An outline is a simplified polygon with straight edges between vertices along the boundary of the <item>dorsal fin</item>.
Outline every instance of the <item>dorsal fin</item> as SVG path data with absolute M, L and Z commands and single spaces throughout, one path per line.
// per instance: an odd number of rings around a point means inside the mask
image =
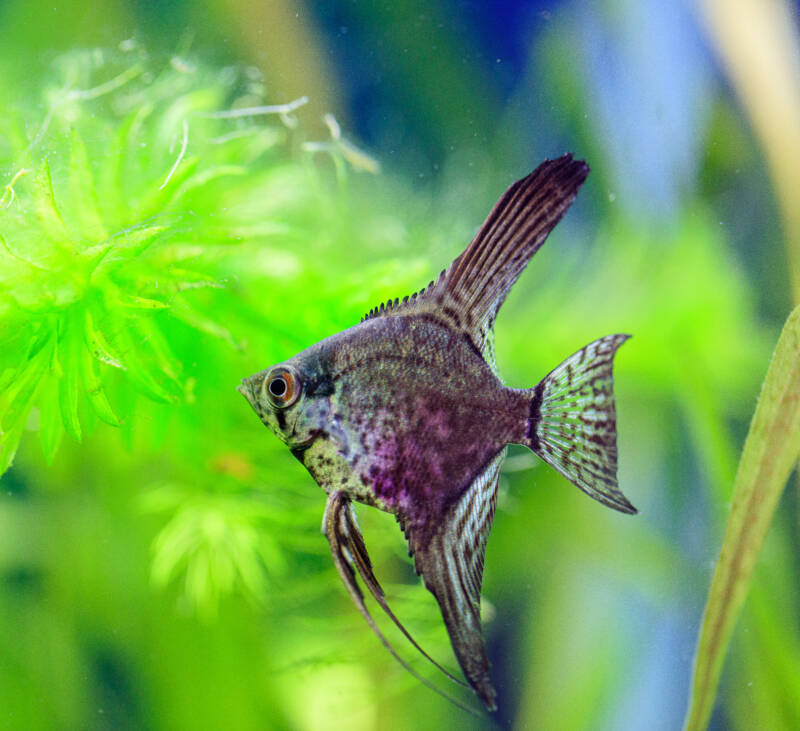
M 570 153 L 556 160 L 546 161 L 529 175 L 510 186 L 494 207 L 465 252 L 456 259 L 448 270 L 444 297 L 467 318 L 467 325 L 478 347 L 482 349 L 487 334 L 493 325 L 496 314 L 516 280 L 571 204 L 589 172 L 588 165 L 582 161 L 575 161 Z
M 385 302 L 373 308 L 361 318 L 361 322 L 386 315 L 391 314 L 406 314 L 412 311 L 417 302 L 418 298 L 424 297 L 428 291 L 432 289 L 446 275 L 446 270 L 443 270 L 437 279 L 432 281 L 423 289 L 410 295 Z
M 391 301 L 373 309 L 364 319 L 389 315 L 434 314 L 449 325 L 466 332 L 480 351 L 487 355 L 486 350 L 496 315 L 511 288 L 529 261 L 570 206 L 589 171 L 588 165 L 567 154 L 555 160 L 545 161 L 527 176 L 510 186 L 496 204 L 466 250 L 429 286 L 412 297 Z

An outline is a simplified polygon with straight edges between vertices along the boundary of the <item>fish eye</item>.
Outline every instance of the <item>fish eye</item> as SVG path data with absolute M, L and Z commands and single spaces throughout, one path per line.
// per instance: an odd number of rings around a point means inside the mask
M 287 381 L 282 376 L 278 376 L 270 382 L 269 388 L 270 394 L 278 398 L 282 397 L 288 389 Z
M 296 400 L 301 390 L 298 380 L 290 367 L 282 366 L 275 369 L 270 373 L 265 381 L 265 390 L 270 403 L 277 408 L 285 408 L 293 404 Z

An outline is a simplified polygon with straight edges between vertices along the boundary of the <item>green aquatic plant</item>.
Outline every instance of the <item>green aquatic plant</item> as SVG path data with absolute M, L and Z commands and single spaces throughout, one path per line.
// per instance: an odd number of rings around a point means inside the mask
M 732 636 L 735 623 L 747 595 L 753 572 L 774 513 L 786 482 L 800 455 L 800 306 L 789 316 L 776 346 L 741 456 L 733 493 L 733 501 L 719 560 L 710 588 L 698 646 L 690 705 L 685 724 L 686 731 L 701 731 L 707 727 L 712 711 L 726 650 Z
M 230 325 L 249 316 L 247 277 L 291 281 L 299 268 L 296 257 L 281 246 L 298 238 L 297 222 L 327 195 L 305 160 L 290 157 L 297 120 L 292 116 L 305 100 L 271 106 L 260 103 L 263 87 L 252 70 L 209 71 L 176 57 L 159 69 L 131 46 L 128 54 L 75 53 L 57 61 L 62 78 L 46 94 L 45 111 L 20 105 L 1 123 L 0 170 L 9 173 L 0 202 L 0 315 L 2 322 L 0 429 L 0 473 L 10 465 L 32 409 L 37 406 L 40 438 L 46 459 L 51 462 L 65 430 L 78 441 L 95 416 L 116 427 L 126 420 L 120 410 L 128 387 L 160 402 L 173 403 L 191 397 L 185 366 L 187 352 L 175 353 L 175 338 L 165 334 L 178 324 L 238 346 Z M 345 159 L 369 168 L 370 158 L 342 140 L 336 127 L 334 141 L 313 146 L 330 154 L 340 166 Z M 225 302 L 202 290 L 226 288 Z M 263 325 L 262 312 L 255 313 L 256 322 Z M 256 251 L 257 263 L 245 263 Z
M 105 52 L 61 58 L 63 80 L 46 95 L 46 111 L 32 140 L 23 131 L 35 123 L 24 106 L 4 121 L 1 169 L 12 171 L 0 209 L 0 315 L 2 322 L 0 432 L 0 473 L 10 465 L 32 409 L 38 407 L 39 433 L 46 460 L 51 462 L 65 430 L 77 441 L 95 417 L 117 427 L 124 421 L 121 392 L 130 387 L 159 402 L 173 403 L 188 396 L 183 359 L 164 333 L 176 322 L 235 344 L 232 334 L 215 310 L 213 297 L 199 295 L 197 290 L 224 286 L 218 262 L 244 237 L 241 227 L 257 223 L 237 213 L 242 196 L 234 181 L 264 162 L 280 142 L 286 130 L 271 124 L 237 128 L 218 114 L 244 92 L 241 79 L 215 77 L 176 59 L 158 74 L 145 73 L 141 58 L 111 60 Z M 250 237 L 267 234 L 279 226 L 264 216 L 257 222 L 262 231 L 247 231 Z
M 290 524 L 289 508 L 241 498 L 252 489 L 253 468 L 249 458 L 213 443 L 199 413 L 206 407 L 218 423 L 236 421 L 237 398 L 220 408 L 219 392 L 233 392 L 246 345 L 250 352 L 296 348 L 314 322 L 298 319 L 288 328 L 281 304 L 314 289 L 319 309 L 308 317 L 328 317 L 348 300 L 353 314 L 367 306 L 352 290 L 377 291 L 387 282 L 420 272 L 421 259 L 402 271 L 390 257 L 378 256 L 358 274 L 331 283 L 313 259 L 344 235 L 371 236 L 369 215 L 360 234 L 342 230 L 337 211 L 350 169 L 377 170 L 377 163 L 343 138 L 334 117 L 327 117 L 331 141 L 307 141 L 296 116 L 306 99 L 276 105 L 264 104 L 264 82 L 253 68 L 210 69 L 184 58 L 150 58 L 133 43 L 117 51 L 76 52 L 56 59 L 42 104 L 19 99 L 0 123 L 0 174 L 7 175 L 0 201 L 0 474 L 10 467 L 25 432 L 37 433 L 45 461 L 52 465 L 65 434 L 78 443 L 101 422 L 116 428 L 130 449 L 138 444 L 158 448 L 170 437 L 184 458 L 143 489 L 142 510 L 169 517 L 154 545 L 153 579 L 163 585 L 185 575 L 186 594 L 203 613 L 213 613 L 220 596 L 238 587 L 258 602 L 264 599 L 266 566 L 276 571 L 282 560 L 266 526 L 275 515 Z M 206 444 L 208 459 L 195 466 L 188 457 Z M 330 176 L 326 160 L 333 160 L 336 177 Z

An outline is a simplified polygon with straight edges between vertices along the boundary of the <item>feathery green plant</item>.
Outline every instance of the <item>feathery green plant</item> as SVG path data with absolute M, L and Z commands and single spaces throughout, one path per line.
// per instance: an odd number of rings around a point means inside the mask
M 226 79 L 176 61 L 159 73 L 145 72 L 141 53 L 125 54 L 114 60 L 104 51 L 61 58 L 62 80 L 47 93 L 46 111 L 32 140 L 24 132 L 33 122 L 30 108 L 19 108 L 4 120 L 0 136 L 8 142 L 0 158 L 0 171 L 11 171 L 0 210 L 0 333 L 0 473 L 10 466 L 32 408 L 38 405 L 40 438 L 46 459 L 51 462 L 65 431 L 78 441 L 95 417 L 117 427 L 125 417 L 114 393 L 132 386 L 153 400 L 172 404 L 187 395 L 182 361 L 164 334 L 168 318 L 234 343 L 229 330 L 212 312 L 213 298 L 198 296 L 197 289 L 223 287 L 217 263 L 231 245 L 242 240 L 243 219 L 223 203 L 237 192 L 234 181 L 267 157 L 285 133 L 279 126 L 261 125 L 238 131 L 215 114 L 247 90 L 234 72 Z
M 200 610 L 212 614 L 220 596 L 238 587 L 256 601 L 264 599 L 266 567 L 278 572 L 283 560 L 268 524 L 297 524 L 297 506 L 252 498 L 254 471 L 248 456 L 215 443 L 207 419 L 216 424 L 247 422 L 230 374 L 252 371 L 254 354 L 295 350 L 319 324 L 299 316 L 289 323 L 280 304 L 314 287 L 321 313 L 339 311 L 347 300 L 355 318 L 381 283 L 405 279 L 396 264 L 382 256 L 345 281 L 330 281 L 312 258 L 343 234 L 337 211 L 349 165 L 375 171 L 375 162 L 344 139 L 334 119 L 329 116 L 330 142 L 305 142 L 295 114 L 305 100 L 265 106 L 263 81 L 254 69 L 209 69 L 187 58 L 152 59 L 130 42 L 119 51 L 74 52 L 58 59 L 42 105 L 18 101 L 0 123 L 0 175 L 6 178 L 0 200 L 0 475 L 11 465 L 25 430 L 37 431 L 46 462 L 52 463 L 65 433 L 79 442 L 99 421 L 121 429 L 126 442 L 156 446 L 169 438 L 184 457 L 163 468 L 152 489 L 143 484 L 142 510 L 169 517 L 154 545 L 153 579 L 162 585 L 184 575 L 187 595 Z M 338 184 L 328 184 L 319 152 L 334 160 Z M 147 401 L 168 407 L 149 418 Z M 406 269 L 410 277 L 422 270 L 419 260 Z M 241 351 L 246 344 L 251 355 L 246 366 Z M 230 396 L 223 409 L 219 407 L 220 392 Z M 316 514 L 302 530 L 314 530 Z M 189 456 L 209 455 L 197 465 Z M 305 247 L 310 262 L 298 259 Z

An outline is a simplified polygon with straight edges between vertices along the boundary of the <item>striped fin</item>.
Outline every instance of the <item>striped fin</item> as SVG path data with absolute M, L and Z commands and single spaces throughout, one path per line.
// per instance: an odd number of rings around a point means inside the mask
M 506 452 L 504 448 L 478 475 L 430 537 L 415 536 L 411 530 L 406 533 L 417 570 L 423 577 L 426 587 L 436 596 L 456 656 L 467 680 L 489 710 L 496 710 L 496 694 L 489 672 L 489 663 L 481 632 L 480 611 L 480 599 L 485 549 L 495 510 L 500 467 Z
M 630 336 L 619 334 L 604 337 L 589 344 L 568 358 L 531 390 L 532 397 L 526 442 L 534 452 L 579 488 L 601 503 L 625 513 L 638 512 L 619 490 L 617 479 L 616 413 L 613 390 L 613 359 L 617 350 Z
M 380 630 L 365 605 L 363 595 L 356 581 L 356 571 L 369 589 L 373 597 L 417 650 L 428 660 L 452 680 L 460 685 L 466 685 L 436 662 L 422 649 L 389 608 L 382 588 L 373 573 L 370 559 L 362 535 L 355 518 L 350 500 L 342 491 L 335 491 L 329 494 L 323 519 L 322 529 L 329 542 L 335 566 L 355 605 L 388 652 L 415 678 L 441 696 L 468 712 L 475 714 L 476 710 L 461 703 L 444 692 L 414 670 L 406 661 L 401 658 Z
M 510 186 L 494 207 L 465 252 L 455 260 L 448 271 L 445 298 L 467 319 L 466 323 L 476 344 L 481 350 L 499 309 L 516 280 L 571 204 L 590 170 L 585 161 L 575 161 L 570 153 L 555 160 L 545 161 L 526 177 Z
M 496 204 L 468 247 L 436 281 L 420 292 L 404 299 L 391 301 L 372 310 L 364 319 L 389 315 L 433 314 L 451 326 L 467 333 L 480 352 L 491 359 L 491 353 L 485 352 L 497 313 L 511 288 L 529 261 L 570 206 L 589 171 L 588 165 L 567 154 L 555 160 L 545 161 L 526 177 L 510 186 Z

